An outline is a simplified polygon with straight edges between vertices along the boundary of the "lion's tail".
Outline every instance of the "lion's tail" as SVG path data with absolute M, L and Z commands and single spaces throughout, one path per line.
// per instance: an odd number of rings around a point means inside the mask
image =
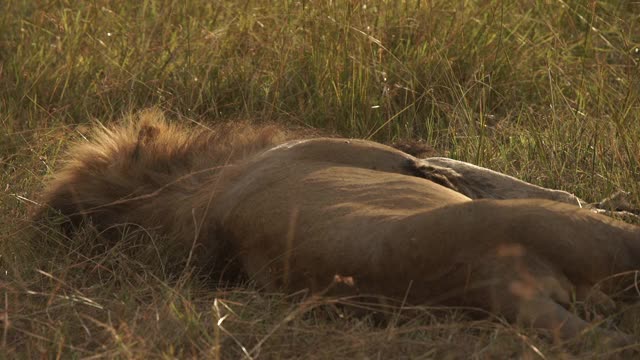
M 157 231 L 164 235 L 175 235 L 191 243 L 203 230 L 194 225 L 194 220 L 203 216 L 199 197 L 216 176 L 242 158 L 282 140 L 284 132 L 274 126 L 257 128 L 244 124 L 222 125 L 213 130 L 191 130 L 168 123 L 158 110 L 147 110 L 130 119 L 123 125 L 112 128 L 100 127 L 95 130 L 89 142 L 79 143 L 69 149 L 65 165 L 49 181 L 40 199 L 41 206 L 35 217 L 42 217 L 52 209 L 62 214 L 67 228 L 89 220 L 101 230 L 111 228 L 121 224 L 134 223 L 147 229 Z M 212 194 L 217 189 L 211 187 Z

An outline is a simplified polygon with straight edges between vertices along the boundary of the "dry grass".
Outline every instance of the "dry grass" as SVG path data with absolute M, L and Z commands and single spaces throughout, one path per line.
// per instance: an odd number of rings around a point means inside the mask
M 44 177 L 51 172 L 69 140 L 81 138 L 94 118 L 107 123 L 129 111 L 159 105 L 177 121 L 232 121 L 238 118 L 323 128 L 340 134 L 390 142 L 406 139 L 423 139 L 439 153 L 503 171 L 541 185 L 564 189 L 593 201 L 620 189 L 633 192 L 635 204 L 640 203 L 640 72 L 637 45 L 640 41 L 640 5 L 631 1 L 419 1 L 199 1 L 3 1 L 0 6 L 0 99 L 0 221 L 0 356 L 7 358 L 297 358 L 557 358 L 566 355 L 599 358 L 605 350 L 596 345 L 578 348 L 555 343 L 543 334 L 505 324 L 499 319 L 477 318 L 460 309 L 378 309 L 383 315 L 359 315 L 321 299 L 294 300 L 280 294 L 263 294 L 247 286 L 222 290 L 182 266 L 185 255 L 138 229 L 123 234 L 123 241 L 110 248 L 88 227 L 67 239 L 53 226 L 35 229 L 27 217 Z M 617 314 L 603 321 L 640 336 L 637 308 L 621 304 Z M 595 309 L 577 303 L 577 311 L 593 315 Z

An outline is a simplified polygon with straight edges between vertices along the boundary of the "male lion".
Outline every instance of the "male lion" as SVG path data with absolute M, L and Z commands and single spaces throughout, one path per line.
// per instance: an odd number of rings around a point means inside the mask
M 569 340 L 592 326 L 564 308 L 574 294 L 578 297 L 595 284 L 611 275 L 640 268 L 640 228 L 579 208 L 580 200 L 568 193 L 541 188 L 489 170 L 443 158 L 421 160 L 387 146 L 368 141 L 326 138 L 285 141 L 290 135 L 273 127 L 224 126 L 215 130 L 187 130 L 164 122 L 161 114 L 152 111 L 141 114 L 140 119 L 120 127 L 96 129 L 93 140 L 71 147 L 66 165 L 55 174 L 44 193 L 43 208 L 57 209 L 75 225 L 88 218 L 100 229 L 131 222 L 190 247 L 196 244 L 201 264 L 211 259 L 222 269 L 235 260 L 241 271 L 263 288 L 293 292 L 305 289 L 325 293 L 338 278 L 344 284 L 333 287 L 343 294 L 382 296 L 415 304 L 434 303 L 476 306 L 538 328 L 550 329 L 560 338 Z M 611 331 L 611 337 L 624 338 Z

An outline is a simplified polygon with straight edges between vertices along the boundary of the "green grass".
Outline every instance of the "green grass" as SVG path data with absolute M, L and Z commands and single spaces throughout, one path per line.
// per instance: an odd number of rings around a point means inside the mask
M 0 340 L 3 358 L 62 357 L 177 358 L 208 357 L 418 358 L 531 356 L 553 358 L 568 350 L 538 336 L 536 332 L 493 321 L 477 320 L 458 310 L 415 309 L 391 316 L 398 321 L 379 327 L 371 317 L 357 317 L 317 298 L 301 304 L 279 294 L 263 294 L 248 289 L 218 290 L 189 273 L 167 271 L 180 260 L 160 243 L 152 250 L 139 246 L 141 234 L 124 234 L 129 239 L 114 248 L 103 248 L 90 228 L 68 240 L 51 228 L 40 234 L 27 220 L 45 176 L 52 172 L 68 142 L 82 137 L 95 119 L 107 124 L 130 112 L 157 105 L 178 121 L 278 121 L 288 125 L 320 128 L 343 135 L 387 142 L 421 138 L 441 154 L 496 169 L 541 185 L 567 190 L 589 200 L 598 200 L 618 189 L 632 191 L 634 203 L 640 204 L 640 57 L 636 47 L 640 42 L 640 5 L 630 1 L 417 1 L 237 1 L 169 0 L 117 1 L 7 0 L 0 3 L 0 155 Z M 640 334 L 633 308 L 626 310 L 621 326 L 630 333 Z M 594 355 L 599 349 L 589 348 L 582 356 Z

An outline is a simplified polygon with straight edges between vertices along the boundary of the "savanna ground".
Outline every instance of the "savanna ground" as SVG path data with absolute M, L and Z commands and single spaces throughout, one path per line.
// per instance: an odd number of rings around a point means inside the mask
M 558 344 L 539 332 L 510 325 L 498 318 L 475 317 L 460 309 L 415 308 L 390 311 L 382 323 L 371 316 L 356 316 L 319 298 L 293 302 L 284 295 L 260 293 L 247 286 L 220 289 L 185 265 L 185 249 L 172 249 L 163 239 L 151 238 L 138 229 L 131 229 L 117 245 L 106 246 L 89 226 L 68 239 L 53 226 L 36 228 L 28 218 L 45 177 L 57 167 L 68 141 L 81 139 L 96 120 L 109 125 L 125 114 L 152 106 L 160 107 L 175 121 L 208 123 L 246 119 L 257 122 L 274 121 L 300 128 L 319 128 L 331 133 L 388 142 L 419 138 L 443 155 L 489 167 L 543 186 L 564 189 L 593 202 L 619 189 L 631 191 L 634 204 L 640 204 L 640 50 L 640 3 L 625 0 L 473 1 L 418 0 L 406 1 L 261 1 L 147 0 L 141 1 L 7 0 L 0 2 L 0 290 L 0 357 L 11 358 L 509 358 L 599 357 L 612 349 L 579 348 Z M 589 305 L 576 303 L 574 311 L 640 337 L 635 304 L 621 304 L 613 315 L 601 319 Z

